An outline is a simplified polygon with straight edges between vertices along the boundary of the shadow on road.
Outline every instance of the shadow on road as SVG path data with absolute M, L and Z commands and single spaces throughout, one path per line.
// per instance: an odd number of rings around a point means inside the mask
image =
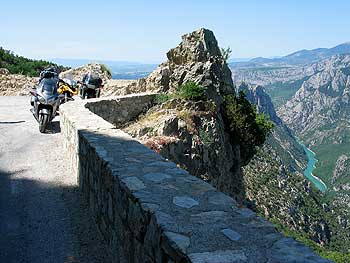
M 65 262 L 77 262 L 81 263 L 96 262 L 110 262 L 105 254 L 101 261 L 101 251 L 106 251 L 107 246 L 99 235 L 95 224 L 86 203 L 81 197 L 77 186 L 66 185 L 62 186 L 56 182 L 50 184 L 45 182 L 23 178 L 22 173 L 28 173 L 28 171 L 15 171 L 11 172 L 3 171 L 0 167 L 0 262 L 12 263 L 17 262 L 31 262 L 35 263 L 44 262 L 60 263 Z M 22 178 L 14 178 L 20 174 Z
M 49 129 L 47 129 L 47 132 L 51 134 L 61 133 L 59 132 L 61 132 L 60 123 L 59 121 L 52 121 L 49 126 Z
M 23 120 L 19 121 L 15 121 L 1 122 L 0 120 L 0 124 L 16 124 L 26 122 Z

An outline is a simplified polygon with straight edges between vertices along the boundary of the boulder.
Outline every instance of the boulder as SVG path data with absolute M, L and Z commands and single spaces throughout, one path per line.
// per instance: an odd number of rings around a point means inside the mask
M 0 68 L 0 75 L 9 75 L 10 74 L 8 69 L 4 68 Z

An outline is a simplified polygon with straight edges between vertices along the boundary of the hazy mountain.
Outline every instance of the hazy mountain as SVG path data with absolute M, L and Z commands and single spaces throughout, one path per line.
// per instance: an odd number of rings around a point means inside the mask
M 303 50 L 295 52 L 284 57 L 279 60 L 281 60 L 291 64 L 301 64 L 314 62 L 322 59 L 330 57 L 334 55 L 349 54 L 350 52 L 350 42 L 348 42 L 336 46 L 332 48 L 319 48 L 311 50 Z
M 230 58 L 228 61 L 228 63 L 241 62 L 246 62 L 251 60 L 253 58 Z
M 270 96 L 276 108 L 277 108 L 284 104 L 293 97 L 304 81 L 308 80 L 309 77 L 322 70 L 324 65 L 318 62 L 334 55 L 346 54 L 350 54 L 350 41 L 349 43 L 345 43 L 332 48 L 321 48 L 310 50 L 301 50 L 280 58 L 263 58 L 261 57 L 253 59 L 248 62 L 240 62 L 230 63 L 230 65 L 234 82 L 239 83 L 243 81 L 249 83 L 257 85 L 262 85 Z
M 233 68 L 249 67 L 268 66 L 277 66 L 296 65 L 312 63 L 323 59 L 328 58 L 334 55 L 350 54 L 350 41 L 336 46 L 331 48 L 320 48 L 309 50 L 305 50 L 307 49 L 297 51 L 282 57 L 274 58 L 269 58 L 257 57 L 245 62 L 234 62 L 229 65 Z

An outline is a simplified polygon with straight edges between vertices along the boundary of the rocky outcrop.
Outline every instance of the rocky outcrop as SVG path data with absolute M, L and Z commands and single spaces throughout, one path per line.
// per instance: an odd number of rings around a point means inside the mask
M 264 113 L 269 116 L 270 120 L 272 120 L 275 124 L 279 125 L 283 124 L 281 120 L 277 115 L 274 107 L 270 97 L 266 92 L 263 87 L 264 86 L 256 85 L 249 85 L 243 82 L 237 86 L 237 92 L 242 91 L 244 92 L 246 97 L 252 104 L 256 105 L 257 111 L 261 113 Z
M 139 82 L 136 80 L 127 80 L 111 79 L 106 82 L 104 87 L 101 92 L 101 96 L 107 97 L 108 96 L 117 96 L 130 94 L 137 93 L 139 89 L 137 83 Z
M 0 95 L 5 96 L 23 95 L 27 95 L 29 94 L 29 90 L 31 87 L 35 87 L 38 83 L 39 78 L 35 78 L 17 74 L 9 74 L 9 70 L 1 68 L 0 71 Z
M 120 86 L 116 86 L 115 90 L 124 89 L 126 93 L 151 91 L 156 92 L 170 92 L 175 90 L 178 86 L 187 82 L 192 81 L 207 88 L 206 94 L 207 98 L 211 99 L 217 103 L 221 104 L 224 95 L 233 93 L 233 84 L 231 76 L 231 71 L 227 65 L 223 60 L 214 34 L 209 30 L 203 28 L 193 32 L 182 36 L 182 41 L 177 47 L 172 49 L 167 53 L 168 61 L 162 64 L 146 78 L 140 79 L 133 84 L 132 88 L 126 89 Z M 126 94 L 117 93 L 121 96 Z
M 178 46 L 167 53 L 168 61 L 162 64 L 145 79 L 141 79 L 131 86 L 130 90 L 139 92 L 144 91 L 154 91 L 165 94 L 171 94 L 181 85 L 191 81 L 205 89 L 204 100 L 196 102 L 192 101 L 184 101 L 180 99 L 171 99 L 152 108 L 136 122 L 129 125 L 124 130 L 136 137 L 151 148 L 157 151 L 167 158 L 177 163 L 188 170 L 191 174 L 195 175 L 211 183 L 221 190 L 234 196 L 239 200 L 244 199 L 244 188 L 242 184 L 241 167 L 249 161 L 241 157 L 239 145 L 232 144 L 229 134 L 221 112 L 221 106 L 225 95 L 235 93 L 230 70 L 222 57 L 216 40 L 212 32 L 206 29 L 201 29 L 182 36 L 182 41 Z
M 59 75 L 60 78 L 71 78 L 77 81 L 81 81 L 84 75 L 90 72 L 97 74 L 102 79 L 104 83 L 107 83 L 111 78 L 112 77 L 108 71 L 108 70 L 105 65 L 96 63 L 91 63 L 89 64 L 62 72 Z

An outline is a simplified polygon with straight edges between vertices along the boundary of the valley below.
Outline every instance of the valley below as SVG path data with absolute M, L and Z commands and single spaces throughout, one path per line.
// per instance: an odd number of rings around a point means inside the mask
M 281 222 L 281 230 L 308 243 L 305 238 L 309 238 L 326 249 L 323 254 L 331 254 L 335 251 L 348 254 L 350 245 L 348 241 L 350 236 L 349 220 L 350 214 L 350 124 L 349 120 L 350 112 L 350 54 L 332 54 L 328 57 L 323 57 L 311 60 L 295 63 L 286 57 L 275 61 L 263 61 L 251 63 L 237 63 L 231 66 L 234 82 L 238 85 L 242 84 L 263 88 L 271 99 L 270 107 L 276 108 L 276 115 L 271 115 L 271 111 L 262 106 L 262 111 L 269 115 L 271 119 L 280 118 L 282 124 L 286 125 L 304 151 L 307 162 L 299 161 L 299 169 L 286 169 L 290 160 L 284 158 L 277 162 L 266 155 L 266 150 L 259 152 L 256 158 L 245 169 L 247 179 L 248 199 L 253 200 L 253 206 L 268 218 Z M 264 181 L 259 180 L 265 191 L 254 186 L 254 173 L 257 169 L 263 175 Z M 340 260 L 341 256 L 333 254 L 336 262 L 348 262 L 348 256 Z M 316 235 L 310 230 L 311 218 L 317 226 Z M 295 193 L 301 199 L 293 205 L 288 205 L 294 198 Z M 282 151 L 276 148 L 275 156 L 283 156 Z M 283 200 L 275 200 L 271 193 L 280 197 L 284 195 Z M 261 98 L 254 101 L 260 107 L 259 102 L 267 100 Z M 288 212 L 283 212 L 282 208 L 290 207 Z M 307 179 L 303 184 L 300 175 Z M 284 203 L 278 207 L 277 202 Z M 269 198 L 269 202 L 262 201 Z M 270 146 L 275 146 L 269 141 Z M 281 174 L 276 177 L 276 173 Z

